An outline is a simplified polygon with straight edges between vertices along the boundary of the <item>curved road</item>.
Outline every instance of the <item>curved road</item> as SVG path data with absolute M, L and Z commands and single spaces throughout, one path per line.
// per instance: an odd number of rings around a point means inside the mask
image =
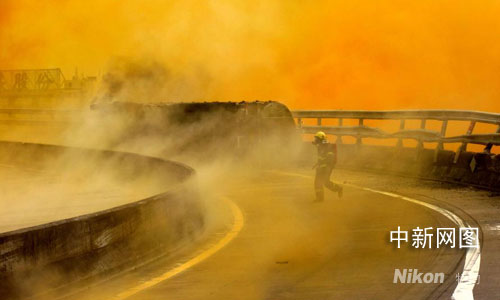
M 214 230 L 200 243 L 193 245 L 181 254 L 160 260 L 74 294 L 70 299 L 120 299 L 124 292 L 136 289 L 128 299 L 201 299 L 424 299 L 449 299 L 456 285 L 455 274 L 461 271 L 462 251 L 445 248 L 437 249 L 414 249 L 405 244 L 400 250 L 389 242 L 389 232 L 399 226 L 406 231 L 418 227 L 454 227 L 453 223 L 442 215 L 419 205 L 384 195 L 347 187 L 341 200 L 329 191 L 324 203 L 312 203 L 312 178 L 286 175 L 274 172 L 264 172 L 253 175 L 239 176 L 224 181 L 226 188 L 222 196 L 230 199 L 242 210 L 244 225 L 234 239 L 200 262 L 165 280 L 158 280 L 149 288 L 140 288 L 149 281 L 159 277 L 217 244 L 234 224 L 226 206 L 217 205 Z M 445 272 L 445 284 L 393 284 L 394 268 L 418 269 L 423 272 Z

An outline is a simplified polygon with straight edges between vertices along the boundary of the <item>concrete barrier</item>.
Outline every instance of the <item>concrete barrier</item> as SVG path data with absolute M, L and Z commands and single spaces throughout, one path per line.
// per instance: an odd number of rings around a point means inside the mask
M 190 239 L 203 228 L 204 222 L 203 208 L 200 204 L 196 190 L 183 184 L 195 173 L 192 169 L 179 163 L 128 153 L 79 149 L 45 145 L 0 142 L 0 161 L 16 162 L 22 164 L 28 163 L 27 157 L 38 157 L 36 162 L 31 161 L 30 166 L 46 167 L 46 162 L 59 157 L 92 157 L 111 161 L 121 166 L 124 176 L 130 176 L 145 169 L 154 176 L 177 177 L 175 187 L 169 187 L 169 191 L 149 198 L 103 211 L 33 227 L 0 234 L 0 294 L 2 299 L 14 299 L 30 297 L 51 289 L 55 289 L 72 282 L 86 280 L 118 271 L 131 266 L 162 253 L 167 253 L 180 246 L 183 240 Z

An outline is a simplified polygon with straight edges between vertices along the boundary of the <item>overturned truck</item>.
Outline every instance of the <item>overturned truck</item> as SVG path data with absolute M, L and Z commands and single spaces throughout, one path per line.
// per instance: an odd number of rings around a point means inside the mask
M 198 158 L 211 158 L 219 156 L 260 157 L 260 159 L 276 161 L 283 157 L 284 153 L 291 154 L 300 143 L 300 135 L 296 128 L 291 112 L 285 105 L 274 101 L 257 101 L 253 102 L 210 102 L 188 103 L 160 103 L 150 104 L 126 102 L 114 102 L 94 104 L 91 109 L 100 115 L 100 119 L 106 120 L 105 125 L 113 132 L 112 143 L 116 146 L 125 144 L 137 146 L 149 144 L 149 147 L 156 145 L 162 148 L 162 152 L 167 156 L 187 155 Z

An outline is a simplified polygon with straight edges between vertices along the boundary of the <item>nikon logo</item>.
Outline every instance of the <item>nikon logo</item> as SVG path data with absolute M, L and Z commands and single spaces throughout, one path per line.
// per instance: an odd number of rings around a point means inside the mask
M 418 269 L 395 269 L 393 283 L 444 283 L 444 273 L 426 273 L 418 272 Z

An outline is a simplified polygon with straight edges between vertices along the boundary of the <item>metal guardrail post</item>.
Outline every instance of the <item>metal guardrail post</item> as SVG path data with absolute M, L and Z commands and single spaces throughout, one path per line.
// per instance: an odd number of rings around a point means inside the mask
M 422 139 L 418 139 L 417 148 L 417 153 L 416 158 L 419 159 L 421 155 L 422 151 L 424 147 L 424 143 Z M 426 119 L 421 119 L 420 128 L 420 129 L 425 130 L 426 126 Z
M 356 139 L 356 143 L 358 148 L 362 145 L 362 137 L 358 135 Z M 363 118 L 359 118 L 358 126 L 359 124 L 359 126 L 363 126 L 364 124 L 364 120 Z
M 462 152 L 466 151 L 467 145 L 466 141 L 465 143 L 464 141 L 459 147 L 456 152 L 455 158 L 454 159 L 454 163 L 457 163 L 460 156 Z M 471 121 L 468 129 L 466 135 L 468 135 L 472 134 L 473 131 L 476 123 L 476 121 Z
M 434 157 L 434 162 L 437 162 L 439 151 L 443 150 L 443 144 L 442 140 L 440 140 L 437 145 L 435 150 Z M 441 139 L 445 137 L 446 135 L 448 120 L 443 120 L 442 122 L 440 134 Z
M 340 145 L 340 144 L 344 143 L 342 141 L 342 135 L 337 135 L 337 139 L 336 143 Z M 338 121 L 338 126 L 341 127 L 343 126 L 343 118 L 339 118 Z
M 322 125 L 322 118 L 318 117 L 317 120 L 317 125 L 320 126 Z
M 405 119 L 401 119 L 400 122 L 399 130 L 404 130 L 405 126 Z M 397 146 L 398 148 L 402 148 L 403 146 L 403 140 L 402 138 L 398 138 Z
M 423 139 L 419 139 L 417 147 L 419 150 L 419 151 L 424 148 L 424 144 L 422 140 Z M 420 128 L 421 129 L 425 130 L 426 126 L 426 119 L 422 119 L 421 121 Z
M 298 128 L 301 129 L 303 124 L 302 122 L 302 118 L 297 118 Z
M 492 143 L 488 143 L 485 147 L 483 151 L 484 153 L 491 154 L 491 152 L 493 145 Z M 495 133 L 500 133 L 500 125 L 498 125 L 496 130 Z

